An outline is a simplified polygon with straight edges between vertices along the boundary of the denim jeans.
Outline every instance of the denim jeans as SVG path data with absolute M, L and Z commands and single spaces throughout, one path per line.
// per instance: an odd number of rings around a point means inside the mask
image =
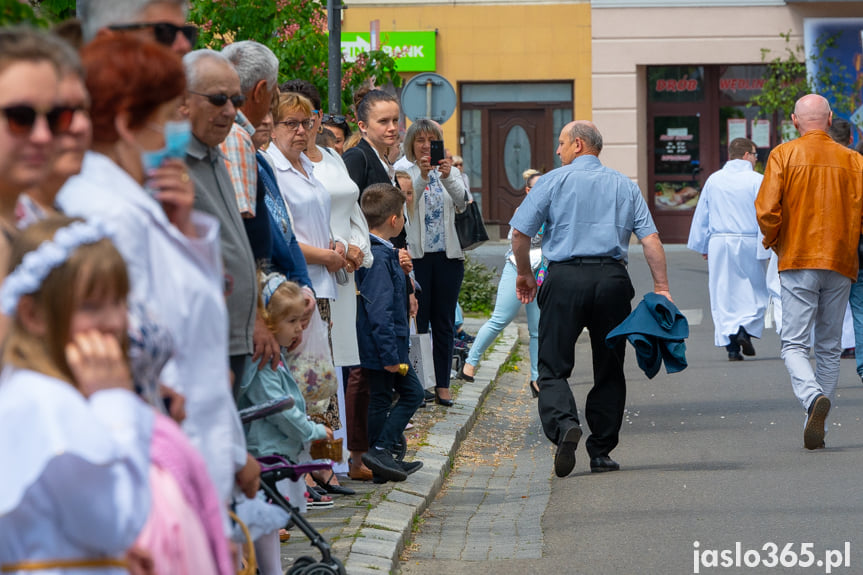
M 857 282 L 852 284 L 850 291 L 849 301 L 852 312 L 855 341 L 855 346 L 858 351 L 855 353 L 857 374 L 863 377 L 863 267 L 858 272 Z
M 466 362 L 475 367 L 478 363 L 481 356 L 501 332 L 516 316 L 522 304 L 517 298 L 515 288 L 517 273 L 516 267 L 507 259 L 500 278 L 495 306 L 491 317 L 480 329 L 472 345 Z M 529 346 L 531 371 L 531 380 L 536 381 L 538 377 L 537 359 L 538 353 L 538 337 L 539 309 L 536 299 L 526 306 L 526 310 L 530 340 Z

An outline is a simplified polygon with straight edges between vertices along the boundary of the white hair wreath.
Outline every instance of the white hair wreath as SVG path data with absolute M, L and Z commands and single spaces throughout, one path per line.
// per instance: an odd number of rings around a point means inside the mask
M 55 268 L 64 263 L 77 248 L 83 245 L 95 243 L 106 238 L 114 238 L 113 233 L 102 221 L 92 220 L 87 222 L 79 221 L 59 229 L 54 235 L 53 239 L 42 242 L 37 249 L 26 254 L 21 262 L 10 275 L 5 278 L 0 289 L 0 310 L 9 317 L 15 313 L 21 296 L 38 291 L 48 274 Z

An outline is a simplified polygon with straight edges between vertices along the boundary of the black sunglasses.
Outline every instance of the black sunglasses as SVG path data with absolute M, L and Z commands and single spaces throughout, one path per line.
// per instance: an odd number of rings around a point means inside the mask
M 191 46 L 194 47 L 196 43 L 199 30 L 195 25 L 188 25 L 178 26 L 174 24 L 166 22 L 156 22 L 154 23 L 136 23 L 112 25 L 108 27 L 113 30 L 134 30 L 148 28 L 152 28 L 155 40 L 159 43 L 171 47 L 176 39 L 176 35 L 179 31 L 184 35 Z
M 201 96 L 207 99 L 212 106 L 221 107 L 226 105 L 229 100 L 235 108 L 239 109 L 244 104 L 246 99 L 244 95 L 240 94 L 229 96 L 223 93 L 215 94 L 208 94 L 192 91 L 190 89 L 189 93 Z
M 44 116 L 52 134 L 56 135 L 69 129 L 76 110 L 71 107 L 56 107 L 46 112 L 38 111 L 29 105 L 15 105 L 0 109 L 6 119 L 9 130 L 14 136 L 24 137 L 31 134 L 38 116 Z
M 324 114 L 322 117 L 322 123 L 345 124 L 346 122 L 346 117 L 342 115 Z

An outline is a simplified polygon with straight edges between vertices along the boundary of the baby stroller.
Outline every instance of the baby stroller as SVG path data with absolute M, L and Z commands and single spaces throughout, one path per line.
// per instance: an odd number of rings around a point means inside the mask
M 332 555 L 330 546 L 324 537 L 314 529 L 307 520 L 276 488 L 276 483 L 284 479 L 299 480 L 303 474 L 318 470 L 332 468 L 332 460 L 315 460 L 299 464 L 293 464 L 279 454 L 257 458 L 261 468 L 261 487 L 269 500 L 289 513 L 293 524 L 308 538 L 312 547 L 316 547 L 322 556 L 320 561 L 310 556 L 301 556 L 285 571 L 285 575 L 346 575 L 345 569 L 341 561 Z M 285 397 L 239 411 L 243 424 L 277 413 L 295 405 L 292 397 Z

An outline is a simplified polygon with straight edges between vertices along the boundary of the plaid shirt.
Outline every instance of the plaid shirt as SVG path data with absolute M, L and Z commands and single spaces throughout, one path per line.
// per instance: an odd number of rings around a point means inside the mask
M 225 162 L 231 177 L 235 192 L 238 207 L 243 218 L 255 218 L 256 193 L 257 189 L 257 168 L 254 144 L 251 139 L 254 129 L 242 112 L 238 111 L 234 123 L 228 136 L 219 148 L 226 158 Z

